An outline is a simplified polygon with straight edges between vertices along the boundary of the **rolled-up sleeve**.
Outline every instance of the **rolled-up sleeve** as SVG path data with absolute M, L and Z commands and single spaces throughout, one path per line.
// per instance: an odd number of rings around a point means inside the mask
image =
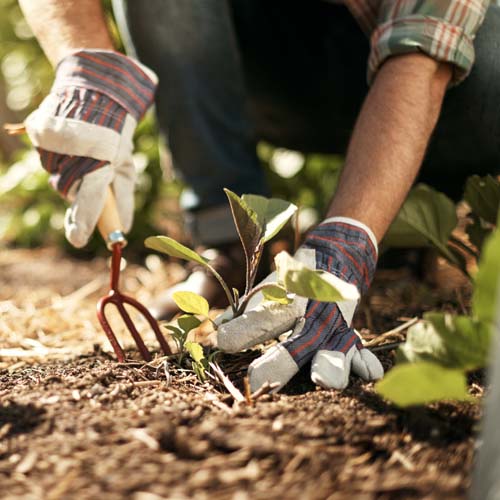
M 377 23 L 371 34 L 371 51 L 368 64 L 368 82 L 372 82 L 378 70 L 386 59 L 391 56 L 417 52 L 426 54 L 434 59 L 452 64 L 454 68 L 452 84 L 458 84 L 468 75 L 473 65 L 475 56 L 473 42 L 476 33 L 482 23 L 490 2 L 489 0 L 384 0 L 378 2 Z

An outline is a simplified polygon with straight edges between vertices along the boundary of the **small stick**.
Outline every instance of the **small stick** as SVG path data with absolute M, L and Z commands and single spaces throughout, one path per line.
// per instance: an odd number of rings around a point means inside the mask
M 390 342 L 390 343 L 378 345 L 373 347 L 367 348 L 372 352 L 378 352 L 395 349 L 396 348 L 400 345 L 401 345 L 405 342 Z
M 133 382 L 132 386 L 141 387 L 154 386 L 158 385 L 162 383 L 162 381 L 158 380 L 145 380 L 141 381 Z
M 377 346 L 383 343 L 383 341 L 406 329 L 407 329 L 415 324 L 419 321 L 419 317 L 415 317 L 397 327 L 379 335 L 375 338 L 365 344 L 364 343 L 364 347 L 372 347 Z
M 245 398 L 241 392 L 237 389 L 231 381 L 224 373 L 220 367 L 217 363 L 210 362 L 209 365 L 220 380 L 234 399 L 236 401 L 239 403 L 246 402 Z
M 262 396 L 271 392 L 279 386 L 279 382 L 268 383 L 270 382 L 265 382 L 264 384 L 251 395 L 251 396 L 254 402 L 255 401 Z
M 249 380 L 248 376 L 244 376 L 244 393 L 246 401 L 248 406 L 253 406 L 253 402 L 252 397 Z

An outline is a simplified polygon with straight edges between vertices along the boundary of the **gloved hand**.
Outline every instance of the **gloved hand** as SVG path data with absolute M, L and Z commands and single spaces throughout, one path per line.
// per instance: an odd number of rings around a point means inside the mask
M 248 372 L 251 388 L 254 391 L 267 381 L 279 383 L 278 391 L 297 373 L 302 366 L 312 359 L 311 376 L 313 382 L 325 388 L 343 389 L 347 386 L 351 370 L 365 380 L 374 380 L 382 378 L 384 371 L 378 359 L 368 350 L 363 348 L 360 338 L 350 326 L 358 301 L 344 301 L 336 303 L 319 302 L 296 296 L 291 304 L 285 305 L 274 302 L 263 302 L 256 306 L 250 304 L 244 314 L 220 326 L 217 335 L 219 349 L 230 352 L 236 352 L 277 337 L 293 328 L 292 333 L 286 340 L 271 348 L 262 356 L 251 363 Z M 357 287 L 360 293 L 366 292 L 371 282 L 375 270 L 377 255 L 377 244 L 372 232 L 364 225 L 352 219 L 336 217 L 326 220 L 312 231 L 294 256 L 309 267 L 324 270 Z
M 66 57 L 57 65 L 55 81 L 49 94 L 40 105 L 25 121 L 26 130 L 32 142 L 38 149 L 43 167 L 51 174 L 51 184 L 72 203 L 66 214 L 65 229 L 67 239 L 78 248 L 86 244 L 96 225 L 104 206 L 108 185 L 112 186 L 123 228 L 127 232 L 132 225 L 134 202 L 135 171 L 132 159 L 133 144 L 132 139 L 137 123 L 152 103 L 158 78 L 153 72 L 133 59 L 113 51 L 93 50 L 81 50 Z

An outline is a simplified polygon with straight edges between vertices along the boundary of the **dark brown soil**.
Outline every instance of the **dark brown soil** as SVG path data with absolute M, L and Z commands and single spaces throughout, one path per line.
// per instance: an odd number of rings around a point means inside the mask
M 30 271 L 26 254 L 0 253 L 0 340 L 3 353 L 0 377 L 0 499 L 118 499 L 153 500 L 162 498 L 303 499 L 344 499 L 466 498 L 480 412 L 478 405 L 444 404 L 403 411 L 385 403 L 375 393 L 372 385 L 353 378 L 347 391 L 315 390 L 305 371 L 297 376 L 283 394 L 262 396 L 253 406 L 236 405 L 224 389 L 211 383 L 201 384 L 191 372 L 163 362 L 118 364 L 100 346 L 80 352 L 75 341 L 68 339 L 59 347 L 74 346 L 74 354 L 53 357 L 50 350 L 34 359 L 10 354 L 14 336 L 9 318 L 22 310 L 29 315 L 25 291 L 38 287 L 33 302 L 48 303 L 46 293 L 71 293 L 104 268 L 102 260 L 95 263 L 70 261 L 53 252 L 36 254 L 37 265 Z M 447 291 L 431 292 L 416 284 L 407 273 L 380 273 L 378 282 L 360 310 L 357 321 L 367 335 L 399 325 L 401 316 L 412 316 L 432 307 L 460 307 L 468 292 Z M 221 358 L 220 365 L 237 384 L 241 384 L 245 356 Z M 49 339 L 60 334 L 57 325 L 42 323 L 43 335 L 33 327 L 29 337 L 52 348 Z M 47 271 L 54 268 L 54 261 L 65 268 L 64 278 Z M 392 352 L 381 357 L 386 369 L 392 365 Z M 94 294 L 81 301 L 85 309 L 96 302 Z M 103 334 L 95 338 L 107 349 Z M 135 277 L 133 267 L 126 272 Z

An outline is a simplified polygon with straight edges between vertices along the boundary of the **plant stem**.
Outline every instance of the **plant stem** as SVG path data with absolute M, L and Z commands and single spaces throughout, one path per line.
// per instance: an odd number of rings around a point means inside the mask
M 214 320 L 213 320 L 207 316 L 206 318 L 208 319 L 212 326 L 213 326 L 214 330 L 217 330 L 218 329 L 218 325 L 216 324 Z
M 244 311 L 249 301 L 252 297 L 266 288 L 280 286 L 277 282 L 268 282 L 266 283 L 262 283 L 253 288 L 250 292 L 242 297 L 239 304 L 238 309 L 236 314 L 239 315 Z
M 211 265 L 207 263 L 206 265 L 207 267 L 212 273 L 217 280 L 218 280 L 222 287 L 227 297 L 232 310 L 234 315 L 236 315 L 237 311 L 237 304 L 235 304 L 234 298 L 233 298 L 228 286 L 224 280 L 221 276 Z
M 300 243 L 301 236 L 300 232 L 299 217 L 301 207 L 302 206 L 298 205 L 297 210 L 294 215 L 294 255 L 297 250 L 298 250 Z
M 245 291 L 245 296 L 252 290 L 260 263 L 263 253 L 263 244 L 262 239 L 257 246 L 253 255 L 253 264 L 251 258 L 248 265 L 249 271 L 247 275 L 247 281 Z

